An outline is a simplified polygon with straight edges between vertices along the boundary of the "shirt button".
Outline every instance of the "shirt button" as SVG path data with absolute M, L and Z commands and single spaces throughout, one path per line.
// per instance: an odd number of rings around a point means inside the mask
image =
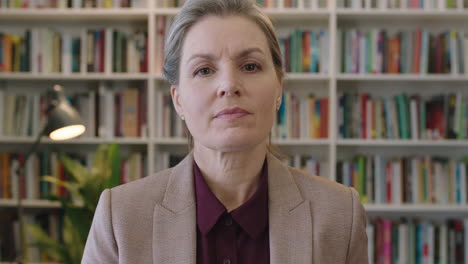
M 223 262 L 223 264 L 231 264 L 231 263 L 230 259 L 224 259 Z
M 232 218 L 228 216 L 225 220 L 225 224 L 226 226 L 230 226 L 232 223 Z

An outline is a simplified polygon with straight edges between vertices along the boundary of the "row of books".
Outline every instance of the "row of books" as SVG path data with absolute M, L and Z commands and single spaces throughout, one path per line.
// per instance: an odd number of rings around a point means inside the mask
M 96 137 L 104 138 L 125 137 L 147 137 L 148 133 L 147 118 L 147 95 L 145 88 L 140 89 L 117 86 L 113 87 L 106 83 L 101 83 L 98 89 L 71 95 L 67 97 L 70 103 L 76 108 L 80 115 L 83 123 L 87 127 L 83 137 L 91 138 Z M 0 136 L 37 136 L 40 132 L 45 122 L 46 101 L 45 96 L 38 93 L 19 93 L 0 90 Z
M 0 136 L 35 136 L 39 134 L 44 124 L 46 107 L 45 96 L 41 96 L 40 94 L 19 94 L 7 92 L 0 89 Z
M 0 8 L 119 8 L 144 7 L 146 3 L 144 0 L 0 0 Z M 337 7 L 354 8 L 411 8 L 434 9 L 443 9 L 468 8 L 468 0 L 380 0 L 337 0 Z M 330 1 L 324 0 L 255 0 L 260 7 L 267 8 L 327 8 Z M 162 8 L 181 7 L 185 2 L 185 0 L 159 0 L 157 5 Z
M 457 263 L 461 264 L 468 263 L 468 219 L 448 219 L 444 220 L 414 219 L 403 218 L 398 220 L 380 217 L 372 220 L 367 226 L 366 230 L 368 238 L 368 249 L 369 263 L 406 263 L 410 264 L 427 263 Z
M 30 8 L 128 8 L 132 7 L 137 6 L 141 4 L 142 0 L 0 0 L 0 8 L 21 8 L 25 9 Z
M 290 91 L 284 91 L 283 96 L 282 103 L 277 114 L 277 121 L 274 125 L 272 132 L 273 138 L 288 139 L 309 139 L 328 138 L 329 105 L 329 97 L 319 98 L 311 94 L 307 96 L 300 96 L 294 92 Z
M 128 72 L 132 73 L 141 72 L 148 72 L 148 40 L 147 33 L 140 30 L 123 32 L 112 28 L 100 29 L 83 29 L 79 32 L 59 31 L 49 28 L 25 29 L 24 34 L 12 34 L 0 31 L 0 72 L 23 72 L 44 73 L 59 73 L 100 72 Z
M 445 9 L 468 8 L 468 0 L 338 0 L 337 5 L 339 7 L 351 8 L 356 9 L 369 9 L 371 8 L 388 9 L 386 8 L 395 9 L 399 8 L 404 9 L 436 9 L 443 10 Z
M 425 28 L 420 28 L 413 31 L 392 31 L 383 29 L 372 29 L 368 30 L 358 29 L 352 29 L 340 30 L 339 35 L 341 39 L 341 71 L 344 73 L 357 73 L 361 74 L 372 73 L 409 73 L 413 74 L 444 73 L 458 74 L 467 73 L 468 67 L 468 34 L 462 31 L 450 30 L 431 32 Z
M 139 30 L 131 33 L 127 31 L 127 33 L 109 28 L 105 29 L 91 30 L 87 30 L 87 41 L 88 45 L 86 46 L 87 54 L 86 58 L 87 70 L 89 72 L 105 72 L 105 60 L 110 61 L 113 57 L 112 66 L 112 72 L 127 72 L 131 73 L 140 72 L 148 72 L 148 38 L 146 32 Z M 112 55 L 105 52 L 111 48 Z M 110 40 L 113 45 L 108 45 Z
M 143 178 L 149 175 L 148 168 L 148 160 L 146 155 L 140 152 L 134 152 L 126 159 L 122 160 L 121 171 L 121 179 L 120 184 L 124 184 L 133 181 Z
M 266 8 L 324 8 L 328 7 L 328 0 L 255 0 L 259 7 Z M 176 7 L 180 7 L 184 4 L 186 0 L 158 0 L 158 7 L 169 8 Z
M 182 7 L 186 0 L 157 0 L 158 7 L 167 8 L 169 8 Z
M 265 8 L 289 8 L 308 9 L 327 8 L 329 0 L 256 0 L 257 3 L 260 7 Z
M 328 30 L 324 29 L 316 30 L 311 30 L 295 29 L 287 35 L 279 35 L 280 48 L 283 58 L 283 67 L 285 72 L 299 72 L 322 73 L 328 73 L 329 35 Z
M 399 204 L 406 203 L 419 204 L 423 203 L 436 204 L 452 204 L 465 205 L 468 203 L 467 198 L 467 179 L 466 168 L 468 161 L 466 157 L 458 160 L 441 157 L 419 156 L 421 157 L 384 157 L 380 155 L 372 156 L 359 155 L 351 160 L 342 160 L 337 163 L 337 182 L 341 183 L 347 186 L 353 186 L 360 194 L 363 203 L 387 204 Z
M 15 213 L 8 211 L 4 211 L 0 216 L 0 262 L 16 262 L 16 253 L 19 252 L 20 246 L 20 233 L 19 222 Z M 63 238 L 63 227 L 64 221 L 62 213 L 58 210 L 48 210 L 47 214 L 41 213 L 33 215 L 31 214 L 24 214 L 23 218 L 25 225 L 32 225 L 32 224 L 41 226 L 50 237 L 56 241 L 61 241 Z M 30 232 L 25 232 L 27 247 L 27 252 L 25 252 L 28 257 L 28 263 L 49 263 L 54 261 L 46 255 L 44 250 L 41 250 L 38 246 L 33 244 L 35 242 Z
M 26 31 L 25 35 L 12 34 L 4 33 L 0 32 L 0 72 L 26 72 L 31 71 L 31 53 L 30 55 L 31 47 L 31 36 L 30 31 Z
M 50 184 L 41 180 L 41 176 L 51 176 L 62 181 L 67 181 L 70 177 L 65 170 L 57 152 L 51 152 L 47 149 L 38 155 L 33 155 L 25 162 L 25 173 L 20 183 L 18 183 L 19 174 L 18 168 L 25 158 L 23 154 L 11 153 L 0 153 L 0 160 L 1 164 L 0 175 L 0 196 L 4 199 L 16 199 L 20 198 L 27 199 L 35 199 L 46 198 L 47 195 L 54 195 L 65 198 L 71 198 L 68 192 L 65 188 Z
M 41 176 L 51 176 L 62 181 L 69 181 L 70 177 L 64 167 L 60 159 L 59 153 L 46 149 L 37 155 L 33 155 L 25 162 L 25 174 L 20 183 L 18 183 L 18 168 L 24 161 L 24 155 L 19 153 L 0 153 L 0 198 L 7 199 L 15 199 L 19 198 L 28 199 L 44 199 L 49 195 L 54 195 L 65 198 L 74 199 L 64 187 L 58 187 L 42 180 Z M 122 184 L 142 178 L 148 175 L 147 166 L 147 156 L 139 152 L 131 153 L 127 158 L 122 159 L 120 175 L 120 183 Z M 92 152 L 86 155 L 68 154 L 71 157 L 86 166 L 90 171 L 94 156 Z
M 464 139 L 468 138 L 468 114 L 467 101 L 461 93 L 439 94 L 426 97 L 416 94 L 410 96 L 405 93 L 399 94 L 392 97 L 373 97 L 368 93 L 355 94 L 349 93 L 345 93 L 339 96 L 338 117 L 338 121 L 339 137 L 344 138 L 381 139 L 418 139 L 427 140 L 450 139 Z
M 161 91 L 157 93 L 156 104 L 156 123 L 160 125 L 156 129 L 156 133 L 158 137 L 167 138 L 169 137 L 182 138 L 187 136 L 184 127 L 184 123 L 173 107 L 172 99 L 170 93 Z
M 101 82 L 98 88 L 97 95 L 95 91 L 90 91 L 90 98 L 96 100 L 95 108 L 91 108 L 89 114 L 90 118 L 98 121 L 96 125 L 96 136 L 101 138 L 128 137 L 148 137 L 148 122 L 147 117 L 148 113 L 147 100 L 147 88 L 137 88 L 121 86 L 117 83 L 111 83 Z M 89 98 L 89 104 L 94 104 Z

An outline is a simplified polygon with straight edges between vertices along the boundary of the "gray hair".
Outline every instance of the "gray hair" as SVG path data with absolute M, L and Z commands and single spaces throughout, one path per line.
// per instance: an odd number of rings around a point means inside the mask
M 175 17 L 171 26 L 169 32 L 165 45 L 165 53 L 163 69 L 163 74 L 171 85 L 178 85 L 183 44 L 187 33 L 191 27 L 203 18 L 209 15 L 221 16 L 234 15 L 242 16 L 256 23 L 264 33 L 266 37 L 272 57 L 278 79 L 281 80 L 284 75 L 282 65 L 282 59 L 278 40 L 272 23 L 268 16 L 263 13 L 257 5 L 250 0 L 187 0 L 181 10 Z

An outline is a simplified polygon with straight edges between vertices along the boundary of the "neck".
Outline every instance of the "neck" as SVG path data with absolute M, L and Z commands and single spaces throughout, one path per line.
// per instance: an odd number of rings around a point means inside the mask
M 229 212 L 237 208 L 250 198 L 256 192 L 259 182 L 260 174 L 266 155 L 266 145 L 262 144 L 246 151 L 234 152 L 222 152 L 207 148 L 199 144 L 195 144 L 194 149 L 194 159 L 210 189 L 222 204 L 226 207 Z

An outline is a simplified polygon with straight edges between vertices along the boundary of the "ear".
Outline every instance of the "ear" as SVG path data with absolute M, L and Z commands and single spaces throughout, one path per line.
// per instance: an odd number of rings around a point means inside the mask
M 280 82 L 279 89 L 279 93 L 277 97 L 278 99 L 279 97 L 279 104 L 281 104 L 283 97 L 282 99 L 283 89 L 284 89 L 283 86 L 283 79 L 282 79 L 278 82 Z
M 170 91 L 171 89 L 171 95 L 173 104 L 176 111 L 179 116 L 185 115 L 184 114 L 184 113 L 182 105 L 180 101 L 180 95 L 179 91 L 176 86 L 171 86 Z

